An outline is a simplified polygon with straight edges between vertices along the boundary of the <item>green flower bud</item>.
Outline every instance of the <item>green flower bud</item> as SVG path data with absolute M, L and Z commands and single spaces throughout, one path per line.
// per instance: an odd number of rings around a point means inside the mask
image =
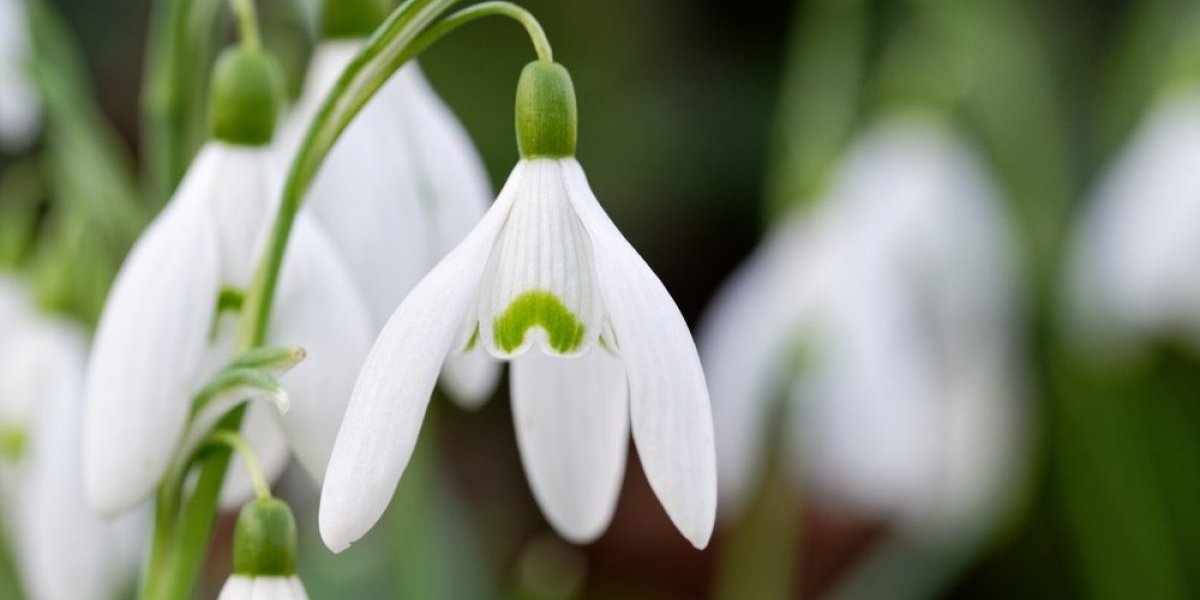
M 264 145 L 270 143 L 276 123 L 280 102 L 283 96 L 281 80 L 277 67 L 271 58 L 263 53 L 247 51 L 240 48 L 231 48 L 221 55 L 214 69 L 210 103 L 210 127 L 213 138 L 238 145 Z
M 294 574 L 297 550 L 297 535 L 295 522 L 292 513 L 286 503 L 274 498 L 261 498 L 253 501 L 244 506 L 240 513 L 235 527 L 233 547 L 234 574 L 249 576 L 286 576 Z
M 547 61 L 537 61 L 528 64 L 523 70 L 518 85 L 516 97 L 516 131 L 519 150 L 522 158 L 561 158 L 574 156 L 577 142 L 577 112 L 574 88 L 569 72 L 560 64 Z
M 380 0 L 324 0 L 322 12 L 322 29 L 324 37 L 328 39 L 356 39 L 368 37 L 386 18 L 389 13 L 390 3 Z

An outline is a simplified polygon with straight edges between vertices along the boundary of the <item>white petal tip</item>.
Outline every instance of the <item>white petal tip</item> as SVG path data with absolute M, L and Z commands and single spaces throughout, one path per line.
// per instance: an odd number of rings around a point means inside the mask
M 281 389 L 271 395 L 271 400 L 281 415 L 286 415 L 291 408 L 291 399 L 289 394 L 285 390 Z

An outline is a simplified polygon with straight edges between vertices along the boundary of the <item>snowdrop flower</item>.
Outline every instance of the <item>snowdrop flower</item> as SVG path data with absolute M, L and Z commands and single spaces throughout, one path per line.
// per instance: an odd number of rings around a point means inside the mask
M 15 149 L 27 146 L 33 139 L 39 128 L 41 116 L 40 102 L 27 74 L 30 51 L 24 0 L 0 0 L 0 148 Z
M 235 527 L 233 551 L 234 557 L 233 573 L 222 588 L 218 600 L 307 600 L 308 596 L 295 571 L 297 539 L 295 522 L 291 512 L 284 502 L 272 498 L 254 500 L 242 509 Z
M 111 523 L 100 518 L 86 505 L 82 488 L 81 445 L 83 369 L 86 362 L 86 339 L 78 325 L 38 314 L 19 282 L 0 276 L 0 433 L 3 438 L 4 488 L 1 495 L 6 529 L 11 535 L 18 569 L 28 597 L 34 600 L 105 600 L 131 581 L 139 561 L 135 542 L 140 539 L 144 523 L 138 513 Z
M 278 176 L 268 147 L 274 123 L 275 90 L 270 62 L 259 54 L 233 50 L 219 62 L 214 83 L 213 140 L 202 148 L 171 201 L 131 250 L 114 283 L 99 324 L 87 379 L 87 415 L 84 433 L 86 488 L 95 508 L 109 514 L 136 505 L 158 484 L 168 469 L 185 460 L 215 421 L 246 394 L 228 396 L 227 401 L 191 416 L 193 397 L 232 357 L 233 328 L 221 308 L 249 286 L 257 263 L 257 248 L 273 221 Z M 281 425 L 299 462 L 319 483 L 356 370 L 370 344 L 369 324 L 351 277 L 319 225 L 300 214 L 284 262 L 284 272 L 268 335 L 270 344 L 305 347 L 310 359 L 281 378 L 296 400 Z M 268 404 L 251 405 L 245 428 L 268 472 L 278 473 L 286 459 L 285 445 Z M 286 407 L 286 396 L 276 393 L 261 395 Z
M 430 85 L 414 60 L 400 69 L 363 108 L 334 145 L 307 194 L 306 204 L 330 235 L 346 259 L 367 304 L 374 332 L 379 332 L 396 306 L 421 278 L 464 237 L 481 218 L 492 196 L 484 166 L 465 130 Z M 314 51 L 302 96 L 283 128 L 283 150 L 289 158 L 298 147 L 309 124 L 339 76 L 386 13 L 371 11 L 385 6 L 372 0 L 331 0 L 324 3 L 324 17 L 327 40 L 319 43 Z M 455 399 L 467 407 L 476 407 L 492 394 L 499 377 L 499 364 L 479 354 L 452 358 L 447 365 L 444 382 Z
M 1200 282 L 1194 274 L 1193 257 L 1200 253 L 1200 239 L 1193 230 L 1200 222 L 1200 172 L 1191 159 L 1200 147 L 1200 89 L 1194 89 L 1165 98 L 1151 111 L 1102 180 L 1075 237 L 1071 250 L 1067 296 L 1079 338 L 1090 351 L 1121 352 L 1132 342 L 1152 336 L 1181 335 L 1195 343 L 1200 341 Z
M 819 498 L 840 506 L 894 518 L 901 534 L 923 538 L 954 537 L 980 525 L 1005 496 L 1019 455 L 1022 414 L 1013 363 L 1017 292 L 1012 258 L 1014 250 L 990 179 L 973 151 L 926 118 L 896 116 L 860 137 L 837 172 L 827 196 L 813 214 L 794 217 L 777 228 L 716 300 L 700 336 L 703 361 L 711 383 L 723 507 L 733 516 L 755 483 L 776 398 L 788 400 L 783 422 L 789 462 L 815 489 Z
M 331 549 L 341 551 L 367 532 L 384 510 L 411 455 L 440 365 L 448 354 L 479 352 L 510 361 L 513 412 L 521 456 L 535 496 L 550 523 L 566 538 L 581 542 L 597 538 L 611 518 L 625 464 L 629 426 L 649 481 L 675 525 L 697 548 L 706 546 L 713 526 L 716 490 L 711 418 L 704 377 L 688 327 L 664 286 L 611 222 L 598 203 L 574 155 L 576 135 L 574 94 L 569 75 L 559 64 L 539 61 L 526 66 L 517 89 L 517 139 L 522 156 L 496 201 L 475 229 L 417 285 L 388 321 L 360 372 L 326 475 L 319 515 L 320 534 Z

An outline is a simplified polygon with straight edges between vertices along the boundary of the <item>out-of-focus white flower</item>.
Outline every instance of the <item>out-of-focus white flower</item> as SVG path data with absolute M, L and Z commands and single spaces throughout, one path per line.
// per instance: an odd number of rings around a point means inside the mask
M 1178 334 L 1200 344 L 1200 279 L 1194 275 L 1194 257 L 1200 254 L 1200 238 L 1194 230 L 1200 223 L 1200 170 L 1193 159 L 1200 148 L 1200 90 L 1193 89 L 1164 99 L 1150 112 L 1102 180 L 1073 241 L 1070 258 L 1067 296 L 1078 339 L 1089 351 L 1120 352 L 1135 339 Z
M 757 480 L 776 400 L 787 399 L 783 428 L 790 463 L 815 489 L 820 500 L 895 519 L 901 534 L 918 538 L 956 537 L 990 525 L 992 514 L 1010 491 L 1021 451 L 1023 414 L 1015 360 L 1018 290 L 1013 267 L 1014 248 L 991 180 L 973 151 L 935 123 L 913 115 L 886 120 L 859 138 L 838 170 L 827 195 L 812 214 L 795 217 L 777 227 L 716 300 L 699 340 L 712 394 L 723 508 L 735 514 Z
M 172 200 L 134 246 L 117 277 L 100 320 L 87 377 L 87 417 L 84 432 L 86 489 L 95 508 L 109 514 L 135 505 L 152 490 L 179 455 L 194 396 L 231 358 L 234 325 L 219 315 L 218 298 L 223 290 L 247 290 L 257 263 L 257 250 L 273 220 L 278 175 L 268 149 L 211 142 L 202 149 Z M 270 344 L 304 346 L 310 358 L 280 379 L 295 400 L 281 424 L 298 459 L 316 481 L 320 481 L 355 373 L 371 341 L 368 320 L 349 273 L 319 225 L 300 214 L 290 243 L 268 337 Z M 251 405 L 245 428 L 269 475 L 278 474 L 286 456 L 278 429 L 266 404 Z
M 497 199 L 474 230 L 414 288 L 389 319 L 361 371 L 332 455 L 321 500 L 319 522 L 322 538 L 332 550 L 341 551 L 370 530 L 386 507 L 411 455 L 443 359 L 454 353 L 482 353 L 512 361 L 511 396 L 520 451 L 535 497 L 552 525 L 566 538 L 583 542 L 597 537 L 610 522 L 624 468 L 629 425 L 646 475 L 672 521 L 694 546 L 705 547 L 712 532 L 716 499 L 715 460 L 707 389 L 694 343 L 681 314 L 660 280 L 614 226 L 597 202 L 575 155 L 575 99 L 568 74 L 556 63 L 540 62 L 527 65 L 518 88 L 518 135 L 522 156 Z
M 364 296 L 376 332 L 380 330 L 395 307 L 433 266 L 459 243 L 484 214 L 492 195 L 486 172 L 465 130 L 431 87 L 414 60 L 400 69 L 363 108 L 334 146 L 309 190 L 306 203 L 342 252 Z M 341 73 L 362 45 L 362 40 L 341 40 L 321 42 L 314 51 L 304 91 L 284 128 L 282 149 L 289 158 L 294 154 L 310 122 Z M 490 396 L 499 378 L 499 364 L 481 355 L 453 357 L 447 363 L 443 379 L 453 398 L 467 407 L 476 407 Z
M 113 523 L 100 518 L 86 505 L 82 487 L 81 446 L 83 369 L 86 362 L 86 338 L 78 326 L 37 313 L 19 282 L 0 276 L 0 435 L 5 440 L 2 458 L 4 479 L 0 496 L 5 509 L 5 531 L 10 533 L 15 557 L 26 593 L 31 600 L 105 600 L 130 583 L 140 560 L 136 548 L 144 527 L 144 514 L 136 513 Z
M 0 148 L 14 149 L 24 147 L 30 143 L 39 129 L 41 117 L 41 107 L 37 93 L 31 84 L 27 71 L 30 52 L 27 19 L 23 0 L 0 0 Z

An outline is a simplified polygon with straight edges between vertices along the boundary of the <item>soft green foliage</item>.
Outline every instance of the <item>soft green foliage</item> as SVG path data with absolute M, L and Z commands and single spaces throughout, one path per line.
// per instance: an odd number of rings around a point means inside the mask
M 28 433 L 26 429 L 22 427 L 6 426 L 0 428 L 0 461 L 12 464 L 18 463 L 24 455 L 26 449 L 28 444 Z
M 575 92 L 570 75 L 561 64 L 540 60 L 529 64 L 523 69 L 518 85 L 516 97 L 516 130 L 520 155 L 524 158 L 546 157 L 551 158 L 561 158 L 574 156 L 577 142 L 577 114 Z
M 233 570 L 235 574 L 251 576 L 285 576 L 295 574 L 297 547 L 297 536 L 295 520 L 287 504 L 275 498 L 256 499 L 246 505 L 240 513 L 235 527 L 233 550 L 234 565 Z
M 512 352 L 524 343 L 525 333 L 532 327 L 541 327 L 547 334 L 551 348 L 562 353 L 570 352 L 578 349 L 582 343 L 586 328 L 556 295 L 547 291 L 529 291 L 518 296 L 494 322 L 494 340 L 496 345 L 507 352 Z

